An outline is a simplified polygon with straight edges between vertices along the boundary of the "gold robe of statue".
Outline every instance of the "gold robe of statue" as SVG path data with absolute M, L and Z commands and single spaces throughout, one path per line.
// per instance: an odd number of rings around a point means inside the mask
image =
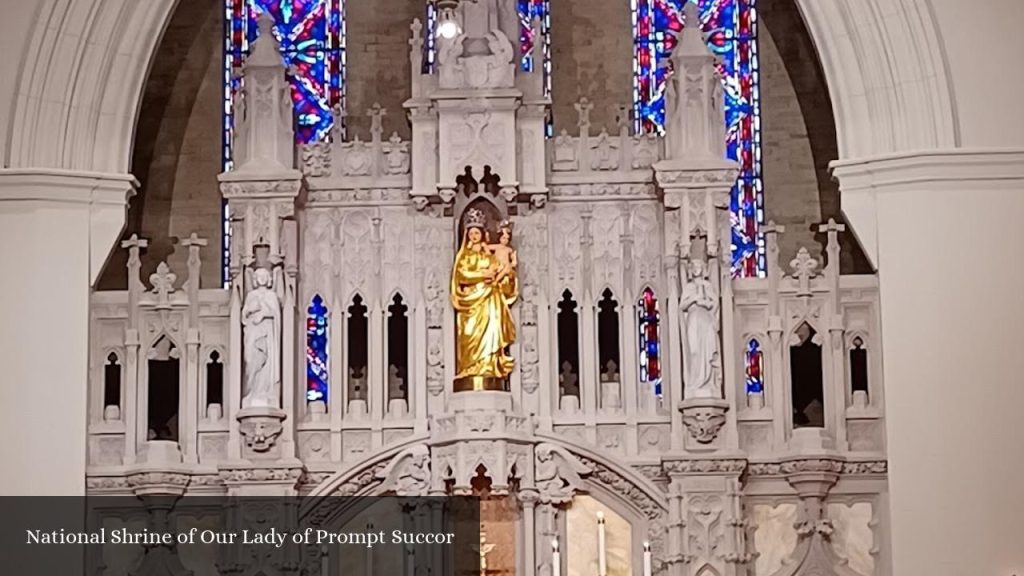
M 518 286 L 515 269 L 511 270 L 498 282 L 498 264 L 484 242 L 484 232 L 480 227 L 468 226 L 462 245 L 456 256 L 451 279 L 451 301 L 457 313 L 457 372 L 455 390 L 502 390 L 506 379 L 513 371 L 514 361 L 506 349 L 515 341 L 516 331 L 510 309 L 518 297 Z

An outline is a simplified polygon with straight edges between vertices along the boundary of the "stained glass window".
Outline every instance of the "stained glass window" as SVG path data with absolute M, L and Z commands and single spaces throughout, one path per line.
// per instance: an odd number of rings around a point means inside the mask
M 757 339 L 751 339 L 748 344 L 745 355 L 746 389 L 746 394 L 763 394 L 764 390 L 763 369 L 763 353 Z
M 234 69 L 241 67 L 257 35 L 257 17 L 267 11 L 274 19 L 274 33 L 280 43 L 284 65 L 288 68 L 296 120 L 296 140 L 301 143 L 315 142 L 326 137 L 335 120 L 331 107 L 342 101 L 345 60 L 345 35 L 342 0 L 225 0 L 226 6 L 224 142 L 225 161 L 230 162 L 233 119 L 233 100 L 240 86 L 239 78 L 235 78 Z
M 659 322 L 660 318 L 657 300 L 653 291 L 648 287 L 644 292 L 638 304 L 639 348 L 640 382 L 651 386 L 656 396 L 662 396 Z
M 428 1 L 426 7 L 426 25 L 424 31 L 424 49 L 423 68 L 422 73 L 427 74 L 431 74 L 434 70 L 436 55 L 437 29 L 439 12 L 436 5 L 436 1 Z
M 763 219 L 763 189 L 761 171 L 761 155 L 759 71 L 756 0 L 699 0 L 700 23 L 709 47 L 721 60 L 719 70 L 724 79 L 725 121 L 727 133 L 727 157 L 740 163 L 740 173 L 731 198 L 732 222 L 732 271 L 737 277 L 756 277 L 765 275 L 765 245 L 759 229 Z M 635 130 L 639 133 L 664 132 L 666 82 L 672 71 L 671 55 L 684 25 L 683 7 L 686 0 L 632 0 L 634 40 L 634 102 Z
M 532 72 L 536 62 L 536 56 L 542 56 L 541 60 L 545 76 L 545 93 L 550 93 L 551 60 L 550 33 L 550 0 L 517 0 L 518 10 L 520 21 L 520 43 L 522 56 L 521 67 L 524 72 Z M 533 19 L 540 19 L 542 38 L 535 38 L 535 32 L 533 26 Z M 539 50 L 533 51 L 536 45 Z
M 315 295 L 307 311 L 306 363 L 307 367 L 307 401 L 322 401 L 326 402 L 327 398 L 329 382 L 327 345 L 328 341 L 328 311 L 320 295 Z

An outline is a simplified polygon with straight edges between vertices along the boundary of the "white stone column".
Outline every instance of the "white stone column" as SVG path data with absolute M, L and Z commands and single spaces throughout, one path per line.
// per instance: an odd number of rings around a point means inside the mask
M 127 199 L 134 193 L 135 179 L 129 175 L 78 172 L 72 170 L 0 170 L 0 262 L 2 266 L 0 286 L 0 404 L 5 410 L 0 422 L 0 437 L 5 438 L 0 469 L 0 493 L 8 495 L 79 495 L 85 492 L 87 398 L 90 290 L 124 227 Z
M 1024 321 L 1024 268 L 1021 263 L 1024 229 L 1019 222 L 1024 210 L 1024 150 L 956 150 L 833 163 L 833 173 L 840 183 L 845 216 L 879 269 L 892 530 L 893 574 L 1014 574 L 1024 569 L 1024 554 L 1020 546 L 1020 518 L 1024 517 L 1024 496 L 1018 479 L 1024 476 L 1024 418 L 1024 380 L 1020 366 L 1020 328 Z

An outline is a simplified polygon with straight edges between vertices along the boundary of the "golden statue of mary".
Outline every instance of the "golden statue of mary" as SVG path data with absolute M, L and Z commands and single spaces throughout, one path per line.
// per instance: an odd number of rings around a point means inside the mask
M 485 214 L 477 209 L 470 209 L 465 216 L 463 242 L 455 258 L 451 280 L 451 300 L 457 314 L 456 331 L 457 372 L 454 388 L 455 392 L 473 390 L 506 390 L 507 379 L 514 367 L 514 359 L 510 356 L 508 348 L 516 339 L 516 331 L 510 309 L 518 297 L 518 285 L 515 267 L 502 258 L 487 244 Z M 511 230 L 502 229 L 502 244 L 507 245 Z

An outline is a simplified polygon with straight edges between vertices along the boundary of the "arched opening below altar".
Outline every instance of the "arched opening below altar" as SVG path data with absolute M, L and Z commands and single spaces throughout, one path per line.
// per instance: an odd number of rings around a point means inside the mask
M 477 475 L 472 481 L 473 495 L 480 498 L 480 576 L 514 576 L 521 573 L 517 551 L 522 550 L 523 542 L 519 536 L 522 529 L 522 512 L 514 489 L 509 490 L 507 494 L 495 494 L 492 490 L 492 481 L 486 474 L 486 469 L 480 467 L 477 471 Z
M 592 496 L 586 495 L 576 495 L 565 513 L 565 529 L 566 540 L 561 546 L 565 556 L 563 560 L 565 576 L 592 576 L 600 573 L 601 539 L 601 520 L 603 519 L 603 531 L 605 568 L 607 576 L 633 576 L 633 531 L 630 522 L 611 508 Z

